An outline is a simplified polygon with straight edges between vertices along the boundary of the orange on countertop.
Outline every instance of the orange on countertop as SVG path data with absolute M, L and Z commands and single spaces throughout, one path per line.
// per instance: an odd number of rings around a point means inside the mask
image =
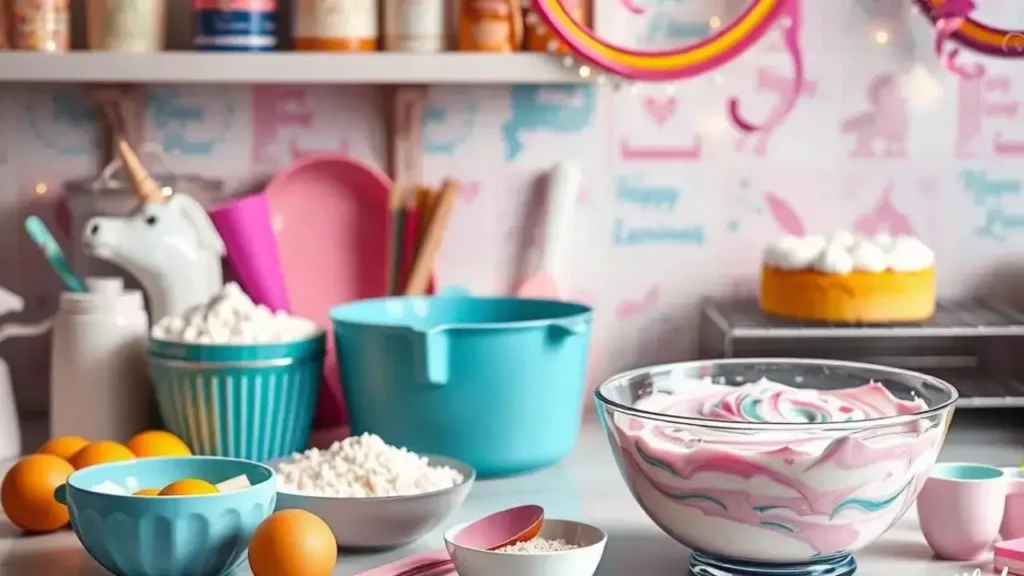
M 144 488 L 146 489 L 141 489 L 133 493 L 133 496 L 157 496 L 161 493 L 159 489 L 151 488 Z
M 50 454 L 68 461 L 77 452 L 89 443 L 87 439 L 77 436 L 59 436 L 49 440 L 40 447 L 36 453 L 41 454 Z
M 200 479 L 183 479 L 170 484 L 159 491 L 159 496 L 187 496 L 216 494 L 220 492 L 215 485 Z
M 88 444 L 73 455 L 69 460 L 71 464 L 77 471 L 87 467 L 99 464 L 131 460 L 136 458 L 135 454 L 125 446 L 119 443 L 111 441 L 99 441 Z
M 138 458 L 178 456 L 193 456 L 192 452 L 185 442 L 173 434 L 163 430 L 149 430 L 137 434 L 125 444 Z
M 324 521 L 312 513 L 302 510 L 293 509 L 275 513 L 262 522 L 255 532 L 249 544 L 248 555 L 251 570 L 254 576 L 329 576 L 334 570 L 337 560 L 337 543 L 332 531 Z
M 40 533 L 53 532 L 65 526 L 69 521 L 69 513 L 66 506 L 56 501 L 54 494 L 55 489 L 66 482 L 68 476 L 74 472 L 74 468 L 66 460 L 51 454 L 34 454 L 21 459 L 7 472 L 0 487 L 0 503 L 11 522 L 26 531 Z

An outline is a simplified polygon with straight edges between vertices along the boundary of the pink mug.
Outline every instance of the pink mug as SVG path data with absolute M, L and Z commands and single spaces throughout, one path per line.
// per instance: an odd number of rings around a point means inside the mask
M 1007 494 L 1005 500 L 1005 508 L 999 534 L 1003 540 L 1009 540 L 1024 538 L 1024 468 L 1014 467 L 1016 468 L 1003 468 L 1007 481 Z
M 928 544 L 937 556 L 945 559 L 962 561 L 973 560 L 990 551 L 999 534 L 1000 526 L 1002 522 L 1008 484 L 1006 474 L 1002 469 L 979 464 L 963 463 L 941 463 L 933 466 L 929 477 L 917 499 L 918 514 L 922 531 Z

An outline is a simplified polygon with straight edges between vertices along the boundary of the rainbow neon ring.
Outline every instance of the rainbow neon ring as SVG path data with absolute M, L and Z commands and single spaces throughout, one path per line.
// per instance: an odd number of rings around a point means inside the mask
M 974 10 L 973 2 L 967 4 L 962 0 L 915 0 L 922 11 L 932 22 L 938 24 L 945 17 L 944 12 L 951 10 L 957 10 L 965 8 L 962 21 L 950 37 L 958 43 L 977 52 L 997 57 L 1012 58 L 1024 58 L 1024 30 L 1007 30 L 989 26 L 972 19 L 968 14 Z
M 712 36 L 696 44 L 679 49 L 664 51 L 639 51 L 620 47 L 599 38 L 589 29 L 574 19 L 558 0 L 535 0 L 534 6 L 549 28 L 581 57 L 597 67 L 622 77 L 640 81 L 667 81 L 695 76 L 717 68 L 741 54 L 765 34 L 780 15 L 784 6 L 791 0 L 756 0 L 735 20 Z

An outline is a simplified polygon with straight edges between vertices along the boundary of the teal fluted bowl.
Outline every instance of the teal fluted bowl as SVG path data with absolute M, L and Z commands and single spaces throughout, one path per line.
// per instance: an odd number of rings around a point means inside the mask
M 144 459 L 92 466 L 73 473 L 64 485 L 56 489 L 55 498 L 68 506 L 73 530 L 89 554 L 107 570 L 118 576 L 223 576 L 245 562 L 248 544 L 258 525 L 273 512 L 276 504 L 276 475 L 270 467 L 250 461 L 215 457 L 173 457 Z M 244 474 L 253 486 L 239 491 L 200 496 L 152 497 L 108 494 L 94 490 L 99 485 L 108 481 L 133 491 L 143 488 L 161 488 L 175 481 L 187 478 L 199 478 L 215 484 Z
M 283 457 L 306 448 L 313 423 L 323 370 L 325 337 L 322 332 L 314 337 L 290 343 L 242 345 L 180 343 L 150 339 L 148 354 L 148 364 L 160 413 L 166 428 L 184 440 L 196 455 L 211 455 L 262 461 Z

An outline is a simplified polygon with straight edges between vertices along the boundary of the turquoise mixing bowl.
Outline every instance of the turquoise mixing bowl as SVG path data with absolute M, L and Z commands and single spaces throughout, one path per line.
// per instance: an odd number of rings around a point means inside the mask
M 276 504 L 276 474 L 270 467 L 250 461 L 216 457 L 173 457 L 144 459 L 92 466 L 75 472 L 56 490 L 55 498 L 68 506 L 74 531 L 88 553 L 107 570 L 119 576 L 223 576 L 245 562 L 248 543 L 259 524 L 273 512 Z M 132 492 L 144 488 L 161 488 L 175 481 L 187 478 L 199 478 L 215 484 L 244 474 L 253 486 L 243 490 L 210 495 L 171 497 L 154 497 L 108 494 L 95 489 L 105 482 L 111 482 Z
M 592 317 L 591 308 L 577 303 L 550 300 L 445 296 L 439 297 L 397 297 L 362 300 L 338 306 L 331 310 L 342 387 L 354 434 L 375 433 L 389 443 L 418 452 L 446 456 L 470 464 L 482 478 L 528 472 L 555 463 L 571 451 L 580 433 Z
M 150 339 L 148 363 L 162 420 L 167 428 L 186 442 L 195 454 L 240 458 L 264 462 L 306 449 L 314 418 L 322 378 L 326 336 L 320 332 L 314 337 L 289 343 L 269 344 L 215 344 L 181 343 Z

